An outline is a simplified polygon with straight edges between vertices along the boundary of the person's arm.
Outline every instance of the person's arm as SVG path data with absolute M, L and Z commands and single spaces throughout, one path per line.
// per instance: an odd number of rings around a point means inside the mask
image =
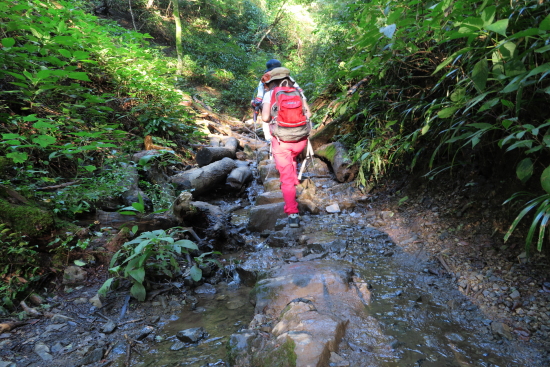
M 262 103 L 261 117 L 263 122 L 262 126 L 264 134 L 265 140 L 269 142 L 271 141 L 272 137 L 270 133 L 270 128 L 269 123 L 271 120 L 271 112 L 270 93 L 266 93 L 264 96 L 263 105 Z
M 260 81 L 257 88 L 257 92 L 256 96 L 252 101 L 251 99 L 251 104 L 252 108 L 256 108 L 256 106 L 261 106 L 262 100 L 265 92 L 263 83 Z
M 305 109 L 305 115 L 308 119 L 311 118 L 312 114 L 309 106 L 307 102 L 307 100 L 303 99 L 303 105 Z

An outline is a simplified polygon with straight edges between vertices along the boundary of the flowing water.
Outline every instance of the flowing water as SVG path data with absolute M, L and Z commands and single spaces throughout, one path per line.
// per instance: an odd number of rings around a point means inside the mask
M 367 367 L 372 366 L 417 366 L 450 367 L 479 366 L 488 367 L 521 366 L 544 366 L 538 351 L 528 345 L 502 338 L 491 332 L 491 321 L 474 305 L 453 287 L 449 279 L 426 272 L 427 258 L 421 254 L 408 254 L 392 243 L 386 234 L 366 225 L 358 225 L 348 222 L 350 216 L 331 215 L 305 217 L 303 231 L 310 236 L 315 233 L 321 237 L 329 235 L 346 239 L 348 245 L 345 251 L 321 254 L 325 258 L 351 264 L 356 272 L 368 282 L 373 296 L 371 303 L 361 315 L 350 315 L 350 322 L 338 353 L 344 361 L 331 366 Z M 246 329 L 255 314 L 250 300 L 250 289 L 234 281 L 229 283 L 223 282 L 216 286 L 216 294 L 198 294 L 195 308 L 181 313 L 177 319 L 165 325 L 160 334 L 161 338 L 135 366 L 188 366 L 193 367 L 226 366 L 226 343 L 231 334 L 241 329 Z M 283 250 L 257 246 L 258 251 L 249 254 L 248 263 L 257 262 L 258 271 L 289 261 L 298 261 Z M 171 350 L 177 341 L 175 336 L 178 331 L 202 326 L 210 335 L 196 345 L 188 345 L 177 351 Z M 246 210 L 234 213 L 233 224 L 238 225 L 245 220 Z

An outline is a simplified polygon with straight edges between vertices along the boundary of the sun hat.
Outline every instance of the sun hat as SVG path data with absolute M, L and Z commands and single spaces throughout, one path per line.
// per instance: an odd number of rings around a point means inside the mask
M 286 78 L 290 77 L 290 70 L 286 68 L 282 67 L 278 67 L 273 69 L 267 73 L 262 77 L 262 82 L 266 83 L 266 84 L 271 82 L 272 81 Z

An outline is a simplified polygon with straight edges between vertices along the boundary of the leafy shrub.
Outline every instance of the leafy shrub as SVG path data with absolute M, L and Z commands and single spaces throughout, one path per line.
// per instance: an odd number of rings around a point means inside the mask
M 177 229 L 168 233 L 163 230 L 158 230 L 142 233 L 133 240 L 125 243 L 120 250 L 116 252 L 111 260 L 109 272 L 115 276 L 107 279 L 98 292 L 104 296 L 114 281 L 119 278 L 124 278 L 132 281 L 131 294 L 140 301 L 144 301 L 146 296 L 146 289 L 144 284 L 147 276 L 166 276 L 171 278 L 180 272 L 179 257 L 193 251 L 199 250 L 197 245 L 188 239 L 175 239 L 182 231 Z M 190 274 L 194 280 L 199 281 L 202 276 L 202 270 L 194 263 L 190 268 Z M 206 261 L 205 256 L 213 253 L 205 253 L 195 259 L 201 264 Z
M 37 256 L 36 246 L 31 245 L 20 236 L 17 232 L 13 232 L 5 223 L 0 223 L 0 305 L 10 305 L 12 300 L 25 293 L 33 283 L 37 281 L 41 275 L 41 265 Z

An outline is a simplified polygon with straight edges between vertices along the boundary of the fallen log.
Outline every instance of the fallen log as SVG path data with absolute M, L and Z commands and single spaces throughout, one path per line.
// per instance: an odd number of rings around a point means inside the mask
M 199 150 L 197 154 L 195 159 L 200 168 L 208 165 L 212 163 L 224 159 L 222 158 L 227 158 L 234 159 L 237 151 L 223 147 L 206 147 Z
M 176 189 L 180 191 L 191 190 L 194 197 L 210 191 L 218 185 L 226 181 L 227 176 L 236 166 L 235 162 L 231 159 L 226 157 L 222 159 L 206 166 L 185 171 L 171 177 L 169 180 L 176 185 Z
M 159 213 L 142 216 L 137 215 L 124 215 L 117 212 L 108 212 L 100 210 L 97 210 L 96 219 L 105 227 L 111 227 L 116 229 L 120 229 L 124 226 L 132 227 L 133 225 L 137 225 L 140 231 L 150 231 L 156 229 L 168 229 L 177 225 L 177 219 L 173 217 L 170 213 Z M 113 243 L 108 246 L 114 247 L 119 246 L 119 242 L 124 240 L 124 235 L 121 233 L 118 239 L 113 239 Z
M 348 152 L 344 145 L 338 142 L 327 144 L 325 144 L 315 151 L 315 155 L 328 161 L 331 165 L 336 178 L 340 182 L 348 182 L 354 179 L 358 171 L 358 167 L 352 163 L 348 156 Z
M 252 181 L 253 175 L 251 169 L 247 166 L 240 166 L 231 171 L 226 180 L 226 184 L 235 189 L 241 189 L 245 185 L 251 181 Z
M 233 137 L 228 137 L 223 140 L 224 146 L 222 147 L 205 147 L 200 150 L 196 155 L 195 159 L 199 166 L 202 167 L 214 162 L 222 159 L 226 157 L 233 159 L 235 158 L 237 149 L 239 145 L 239 141 Z

